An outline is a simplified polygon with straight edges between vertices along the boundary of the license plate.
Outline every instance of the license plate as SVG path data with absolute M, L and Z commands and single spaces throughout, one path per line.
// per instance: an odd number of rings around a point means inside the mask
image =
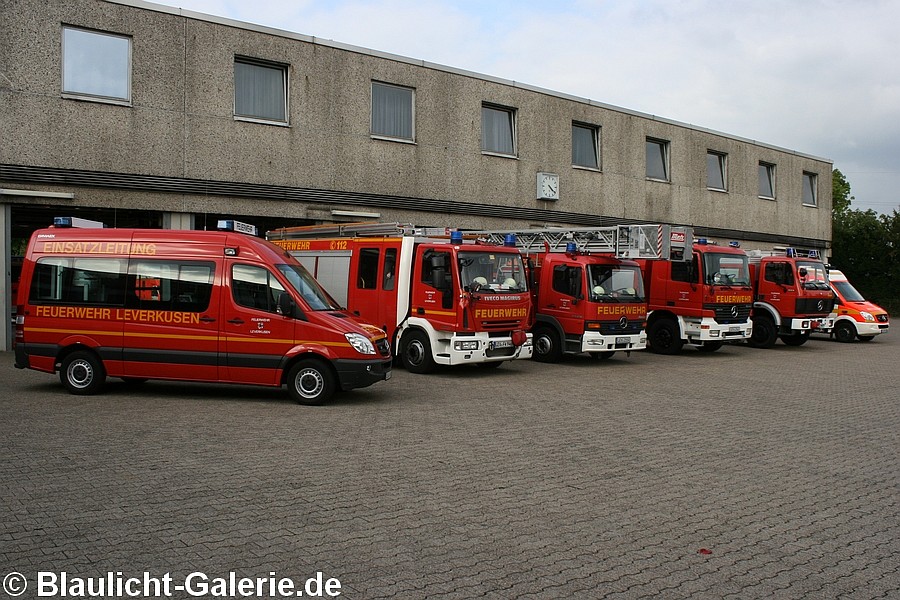
M 616 345 L 625 345 L 629 344 L 631 340 L 630 339 L 629 337 L 617 337 L 615 341 Z
M 733 333 L 740 332 L 740 326 L 733 326 L 729 327 L 728 331 Z
M 500 341 L 496 341 L 490 342 L 490 349 L 508 348 L 513 347 L 512 341 L 506 340 L 502 340 Z

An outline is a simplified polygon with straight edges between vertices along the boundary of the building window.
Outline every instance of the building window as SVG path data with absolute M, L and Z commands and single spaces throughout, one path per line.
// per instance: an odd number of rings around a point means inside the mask
M 727 173 L 727 155 L 723 153 L 708 151 L 707 156 L 707 185 L 708 189 L 720 191 L 726 191 Z
M 803 205 L 812 206 L 817 206 L 817 174 L 803 171 L 803 180 L 802 201 Z
M 234 114 L 236 118 L 282 123 L 287 123 L 287 66 L 245 58 L 236 57 L 234 65 Z
M 62 47 L 63 58 L 62 93 L 95 99 L 103 99 L 121 102 L 131 102 L 131 37 L 124 36 L 63 26 Z
M 572 122 L 572 164 L 575 166 L 593 169 L 599 169 L 599 128 L 594 126 Z
M 758 170 L 759 184 L 759 198 L 775 200 L 775 165 L 770 163 L 760 162 Z
M 410 141 L 414 141 L 414 89 L 376 82 L 372 82 L 372 96 L 371 135 Z
M 516 156 L 515 119 L 515 109 L 486 104 L 482 105 L 482 151 L 510 156 Z
M 646 138 L 646 177 L 649 179 L 669 182 L 670 179 L 669 160 L 669 141 L 651 138 Z

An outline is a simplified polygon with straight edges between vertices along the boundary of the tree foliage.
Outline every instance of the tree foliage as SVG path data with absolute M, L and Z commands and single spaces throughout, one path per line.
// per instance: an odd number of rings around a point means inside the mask
M 840 170 L 834 169 L 833 174 L 833 240 L 831 261 L 835 268 L 842 270 L 851 282 L 865 297 L 895 312 L 900 305 L 900 213 L 895 209 L 892 215 L 877 214 L 874 210 L 858 210 L 851 207 L 854 197 L 850 195 L 850 184 Z

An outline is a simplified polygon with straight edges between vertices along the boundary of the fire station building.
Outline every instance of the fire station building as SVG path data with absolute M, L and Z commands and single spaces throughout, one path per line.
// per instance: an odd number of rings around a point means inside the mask
M 831 160 L 497 77 L 138 0 L 4 0 L 0 28 L 0 255 L 2 301 L 9 315 L 18 261 L 33 230 L 49 225 L 56 216 L 80 217 L 119 227 L 214 228 L 221 217 L 255 224 L 261 231 L 282 226 L 345 221 L 395 221 L 472 229 L 660 223 L 694 226 L 695 235 L 742 242 L 748 249 L 784 245 L 827 250 L 831 239 Z M 11 347 L 10 331 L 0 330 L 0 349 Z

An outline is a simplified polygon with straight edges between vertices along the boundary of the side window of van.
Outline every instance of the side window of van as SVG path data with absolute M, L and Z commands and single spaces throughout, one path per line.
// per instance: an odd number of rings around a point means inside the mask
M 150 260 L 132 260 L 129 270 L 126 297 L 127 306 L 141 309 L 182 311 L 187 312 L 202 312 L 208 310 L 213 284 L 214 264 L 210 262 L 192 261 Z
M 237 305 L 277 313 L 278 298 L 286 291 L 271 272 L 264 268 L 250 265 L 234 264 L 232 268 L 232 291 L 234 300 Z
M 35 266 L 29 297 L 30 304 L 56 304 L 106 306 L 122 306 L 124 302 L 126 279 L 126 259 L 105 258 L 47 257 L 39 259 Z

